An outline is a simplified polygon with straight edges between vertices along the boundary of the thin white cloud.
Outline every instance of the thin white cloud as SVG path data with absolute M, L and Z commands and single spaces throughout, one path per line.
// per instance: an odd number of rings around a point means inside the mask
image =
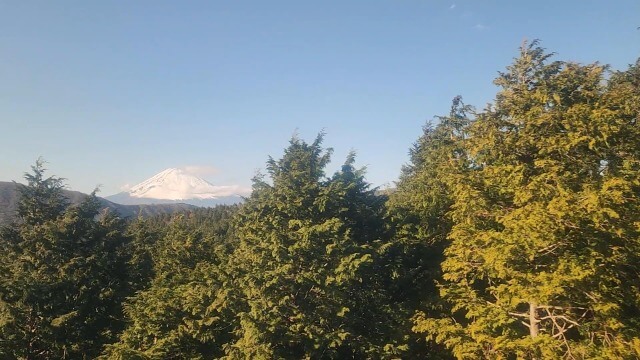
M 449 10 L 454 10 L 456 8 L 456 4 L 455 3 L 451 5 L 450 4 Z
M 181 167 L 182 170 L 189 174 L 197 176 L 207 176 L 214 175 L 219 173 L 218 169 L 212 166 L 206 165 L 189 165 Z
M 230 196 L 234 195 L 247 196 L 251 194 L 252 188 L 238 185 L 223 185 L 221 186 L 212 186 L 212 192 L 217 196 Z
M 131 189 L 132 185 L 131 185 L 128 183 L 123 185 L 118 188 L 122 191 L 127 191 Z
M 216 196 L 230 196 L 234 195 L 249 196 L 252 190 L 251 187 L 249 187 L 238 185 L 213 185 L 210 189 L 209 187 L 210 192 Z M 220 175 L 220 171 L 218 168 L 208 165 L 187 165 L 180 168 L 182 170 L 186 173 L 191 175 L 205 178 L 209 176 Z
M 482 31 L 488 28 L 489 27 L 483 24 L 479 23 L 474 26 L 474 28 L 477 30 Z

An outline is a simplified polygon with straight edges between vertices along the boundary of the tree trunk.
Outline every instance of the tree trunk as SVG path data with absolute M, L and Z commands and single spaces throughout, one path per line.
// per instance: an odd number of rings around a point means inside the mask
M 539 320 L 537 317 L 537 302 L 533 301 L 531 303 L 530 301 L 529 320 L 530 337 L 535 338 L 538 336 L 539 332 Z

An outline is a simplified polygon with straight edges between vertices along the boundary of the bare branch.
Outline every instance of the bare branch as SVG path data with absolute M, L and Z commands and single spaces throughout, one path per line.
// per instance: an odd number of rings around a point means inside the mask
M 581 307 L 574 307 L 570 306 L 564 307 L 560 306 L 542 305 L 537 306 L 540 308 L 548 309 L 563 310 L 572 310 L 576 309 L 581 310 L 587 310 L 587 308 Z
M 529 315 L 524 313 L 508 312 L 509 315 L 525 318 L 529 318 Z

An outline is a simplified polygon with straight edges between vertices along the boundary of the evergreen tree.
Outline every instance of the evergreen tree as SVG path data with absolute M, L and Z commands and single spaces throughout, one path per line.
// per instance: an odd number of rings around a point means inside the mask
M 18 223 L 4 229 L 0 235 L 0 353 L 3 358 L 11 359 L 92 358 L 99 352 L 104 343 L 111 341 L 120 328 L 120 303 L 124 295 L 125 279 L 122 228 L 122 221 L 106 213 L 96 222 L 99 205 L 94 193 L 78 206 L 68 207 L 62 193 L 62 180 L 55 177 L 45 178 L 41 159 L 33 166 L 34 173 L 25 176 L 29 183 L 21 192 Z
M 443 253 L 452 225 L 449 213 L 453 199 L 449 187 L 451 177 L 460 172 L 466 163 L 466 155 L 463 144 L 470 121 L 468 115 L 473 109 L 464 104 L 460 96 L 454 98 L 449 116 L 437 117 L 438 124 L 434 127 L 429 124 L 424 127 L 424 133 L 410 151 L 410 164 L 404 166 L 395 190 L 390 196 L 388 207 L 388 222 L 394 232 L 394 245 L 388 248 L 387 255 L 393 265 L 393 281 L 388 285 L 394 295 L 393 301 L 399 304 L 405 320 L 404 326 L 398 330 L 409 336 L 410 354 L 416 357 L 447 357 L 446 350 L 432 344 L 420 344 L 420 337 L 412 336 L 412 318 L 418 309 L 433 316 L 444 311 L 438 297 L 436 282 L 441 276 L 440 265 L 443 259 Z
M 223 345 L 230 341 L 234 314 L 228 305 L 229 281 L 226 263 L 231 250 L 230 219 L 237 209 L 231 206 L 220 206 L 212 209 L 205 209 L 175 216 L 167 222 L 163 222 L 153 225 L 154 219 L 135 222 L 136 233 L 143 234 L 154 233 L 153 228 L 161 227 L 155 234 L 160 238 L 153 239 L 139 257 L 145 265 L 150 259 L 152 276 L 149 285 L 129 300 L 125 306 L 129 325 L 121 336 L 119 342 L 108 346 L 103 357 L 113 359 L 205 359 L 218 358 L 224 354 Z
M 460 175 L 451 177 L 452 211 L 453 225 L 442 266 L 444 282 L 441 287 L 441 296 L 452 306 L 453 316 L 436 320 L 426 315 L 418 318 L 415 328 L 449 347 L 458 358 L 631 358 L 639 355 L 638 298 L 637 283 L 639 262 L 638 156 L 640 148 L 637 124 L 637 101 L 628 81 L 621 75 L 607 87 L 604 77 L 607 68 L 598 64 L 588 65 L 549 61 L 550 56 L 535 42 L 523 45 L 519 58 L 495 82 L 501 89 L 493 106 L 478 114 L 466 143 L 471 162 Z
M 130 239 L 126 246 L 126 251 L 130 255 L 128 263 L 128 291 L 132 294 L 149 287 L 154 275 L 153 262 L 153 252 L 157 245 L 158 239 L 160 239 L 166 231 L 167 223 L 154 224 L 153 220 L 140 217 L 127 223 L 126 236 Z
M 45 175 L 44 160 L 40 157 L 31 168 L 33 173 L 25 173 L 24 177 L 27 182 L 27 186 L 18 184 L 18 188 L 21 196 L 18 205 L 17 213 L 21 221 L 29 225 L 35 225 L 49 220 L 53 220 L 62 214 L 68 205 L 68 202 L 63 193 L 64 185 L 64 179 L 53 176 L 46 178 Z
M 269 184 L 261 177 L 255 178 L 253 193 L 242 208 L 235 222 L 240 243 L 233 257 L 237 281 L 236 286 L 244 303 L 238 306 L 240 325 L 237 331 L 238 340 L 227 349 L 230 358 L 334 358 L 381 357 L 388 337 L 385 333 L 385 318 L 366 303 L 376 304 L 375 297 L 381 295 L 377 284 L 374 265 L 384 203 L 363 180 L 362 173 L 353 169 L 353 156 L 350 156 L 340 172 L 330 179 L 325 178 L 324 170 L 330 159 L 331 150 L 326 150 L 321 147 L 323 137 L 321 133 L 311 145 L 294 137 L 280 160 L 269 159 L 268 166 Z

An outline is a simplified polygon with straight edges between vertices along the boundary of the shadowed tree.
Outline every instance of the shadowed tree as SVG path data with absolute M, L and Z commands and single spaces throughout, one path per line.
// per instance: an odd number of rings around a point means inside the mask
M 109 214 L 104 214 L 96 221 L 99 205 L 94 193 L 78 206 L 68 206 L 62 192 L 62 180 L 55 177 L 45 178 L 43 162 L 38 160 L 31 174 L 24 175 L 29 184 L 22 187 L 17 223 L 3 229 L 0 235 L 0 353 L 2 357 L 12 359 L 91 358 L 98 354 L 104 344 L 112 340 L 121 327 L 121 313 L 120 302 L 124 299 L 126 286 L 125 255 L 121 252 L 124 241 L 123 222 Z
M 186 214 L 175 215 L 168 223 L 162 223 L 156 238 L 146 252 L 148 256 L 141 256 L 144 264 L 150 260 L 153 275 L 148 286 L 127 301 L 125 306 L 128 322 L 127 327 L 120 337 L 120 341 L 107 347 L 103 358 L 116 359 L 205 359 L 218 358 L 224 355 L 223 345 L 229 342 L 232 337 L 234 314 L 230 307 L 228 294 L 232 290 L 227 272 L 227 261 L 233 242 L 230 233 L 230 219 L 236 210 L 236 206 L 221 206 L 211 209 L 202 209 Z M 146 221 L 135 224 L 139 234 L 148 234 L 153 225 L 143 225 Z
M 473 109 L 464 104 L 459 96 L 454 99 L 448 116 L 437 117 L 437 126 L 425 125 L 423 134 L 410 151 L 410 163 L 404 166 L 398 183 L 388 202 L 388 217 L 389 225 L 394 231 L 394 241 L 387 251 L 393 265 L 393 281 L 388 285 L 394 295 L 392 300 L 400 304 L 406 324 L 399 330 L 408 335 L 409 353 L 416 357 L 428 357 L 433 358 L 450 356 L 445 349 L 430 343 L 421 343 L 422 337 L 412 333 L 412 316 L 419 310 L 434 315 L 445 311 L 439 301 L 436 283 L 441 277 L 440 265 L 443 259 L 443 252 L 453 223 L 449 215 L 453 200 L 449 185 L 452 177 L 460 173 L 466 165 L 466 155 L 463 145 L 470 120 L 467 116 Z

